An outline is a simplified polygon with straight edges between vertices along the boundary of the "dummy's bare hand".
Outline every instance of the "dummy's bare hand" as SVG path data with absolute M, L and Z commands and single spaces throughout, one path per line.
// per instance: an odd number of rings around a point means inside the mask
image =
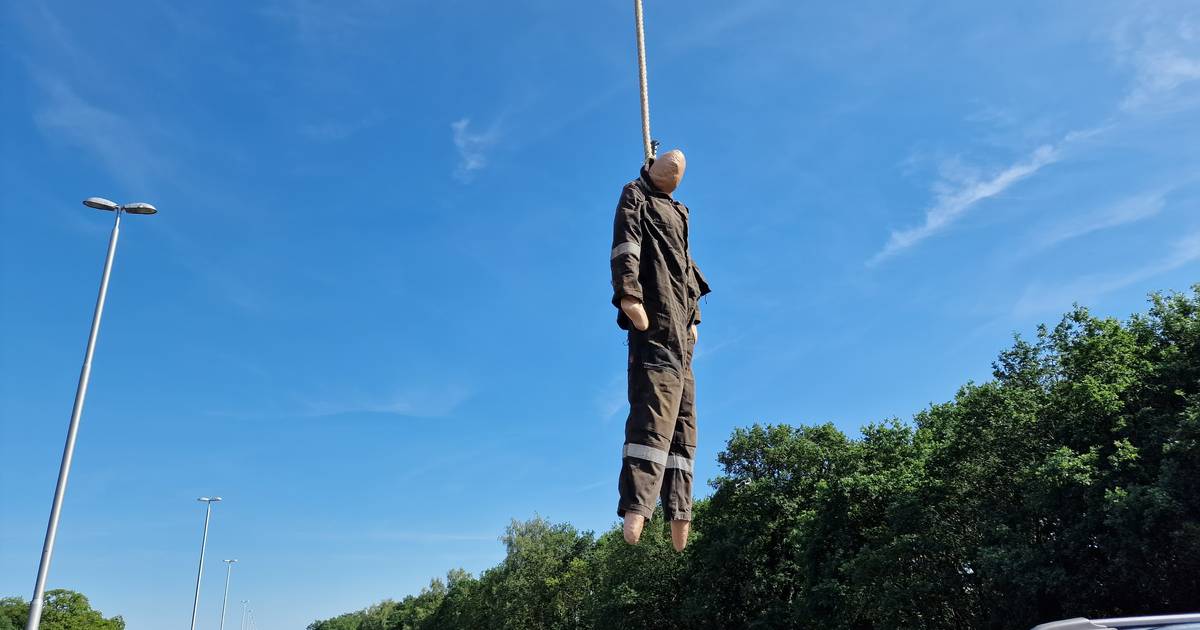
M 692 324 L 690 328 L 691 334 L 693 338 L 693 342 L 698 342 L 698 327 L 696 324 Z
M 621 309 L 631 321 L 636 329 L 643 332 L 649 328 L 649 320 L 643 304 L 634 298 L 628 297 L 621 298 Z

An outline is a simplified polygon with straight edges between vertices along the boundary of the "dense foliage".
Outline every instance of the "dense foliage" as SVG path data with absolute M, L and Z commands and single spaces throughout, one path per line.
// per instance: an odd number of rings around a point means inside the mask
M 661 518 L 655 518 L 641 546 L 626 546 L 617 528 L 597 537 L 540 519 L 513 523 L 503 538 L 508 557 L 476 578 L 458 570 L 414 596 L 309 625 L 309 630 L 656 628 L 1010 629 L 1065 617 L 1200 611 L 1200 289 L 1189 295 L 1153 296 L 1150 310 L 1125 322 L 1094 317 L 1080 307 L 1030 341 L 1018 338 L 994 363 L 994 381 L 963 386 L 952 401 L 929 408 L 908 424 L 893 420 L 867 426 L 855 440 L 831 426 L 756 425 L 735 431 L 719 459 L 724 474 L 712 481 L 715 492 L 698 506 L 693 543 L 682 555 L 671 551 Z
M 41 623 L 41 630 L 125 630 L 125 622 L 120 616 L 105 619 L 100 611 L 94 610 L 85 596 L 72 590 L 56 589 L 45 592 Z M 29 602 L 19 597 L 0 598 L 0 630 L 24 630 L 29 614 Z

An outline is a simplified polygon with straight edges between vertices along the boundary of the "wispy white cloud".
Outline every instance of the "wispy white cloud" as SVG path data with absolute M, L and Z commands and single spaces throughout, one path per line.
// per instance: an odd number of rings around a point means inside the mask
M 1200 11 L 1182 15 L 1162 11 L 1160 7 L 1151 6 L 1147 11 L 1140 11 L 1137 18 L 1123 22 L 1114 32 L 1112 40 L 1119 63 L 1132 69 L 1134 81 L 1121 105 L 1124 110 L 1134 110 L 1169 101 L 1179 95 L 1187 86 L 1200 82 Z
M 24 40 L 18 53 L 37 92 L 32 119 L 39 131 L 50 141 L 82 150 L 81 156 L 89 161 L 98 161 L 114 179 L 132 189 L 144 191 L 148 183 L 168 173 L 168 163 L 156 148 L 163 145 L 164 129 L 154 121 L 136 117 L 129 109 L 118 109 L 103 100 L 128 108 L 133 104 L 127 99 L 114 101 L 112 94 L 126 87 L 120 75 L 112 72 L 79 45 L 78 38 L 72 36 L 73 24 L 64 22 L 47 2 L 35 0 L 15 6 L 11 14 Z
M 497 143 L 499 136 L 498 130 L 494 125 L 486 131 L 481 133 L 471 131 L 471 118 L 463 118 L 451 124 L 452 138 L 459 155 L 459 161 L 455 171 L 455 177 L 464 182 L 470 181 L 473 177 L 475 172 L 485 167 L 488 163 L 487 152 Z
M 1165 51 L 1147 55 L 1138 61 L 1139 72 L 1138 83 L 1123 102 L 1123 108 L 1130 109 L 1141 106 L 1175 90 L 1186 84 L 1200 79 L 1200 58 L 1186 57 L 1175 51 Z
M 614 480 L 611 478 L 607 478 L 589 483 L 573 488 L 573 492 L 583 493 L 603 487 L 614 485 Z
M 627 408 L 628 404 L 626 381 L 626 374 L 623 372 L 613 375 L 602 389 L 596 393 L 594 400 L 597 412 L 602 421 L 608 422 L 620 417 Z
M 1163 191 L 1152 191 L 1128 197 L 1108 206 L 1097 212 L 1077 217 L 1052 225 L 1041 228 L 1033 240 L 1033 250 L 1045 249 L 1069 240 L 1081 237 L 1096 232 L 1138 222 L 1160 214 L 1165 205 L 1165 197 Z
M 1013 185 L 1061 159 L 1061 143 L 1057 145 L 1046 144 L 1038 147 L 1026 158 L 982 179 L 975 176 L 968 176 L 965 182 L 953 184 L 944 179 L 935 185 L 935 203 L 925 211 L 924 222 L 918 226 L 893 232 L 885 246 L 868 261 L 868 265 L 875 265 L 943 231 L 982 201 L 1000 194 Z
M 736 334 L 722 339 L 718 341 L 713 341 L 710 339 L 705 339 L 703 333 L 703 329 L 701 326 L 700 333 L 700 337 L 696 346 L 693 360 L 697 363 L 708 360 L 714 355 L 728 348 L 737 346 L 742 343 L 745 335 L 741 334 Z
M 1013 308 L 1017 316 L 1027 316 L 1051 312 L 1058 312 L 1074 303 L 1087 303 L 1101 296 L 1127 287 L 1180 268 L 1200 260 L 1200 230 L 1175 242 L 1164 257 L 1140 267 L 1123 273 L 1085 276 L 1067 284 L 1057 284 L 1051 287 L 1043 284 L 1035 284 L 1028 287 Z
M 357 118 L 330 120 L 303 124 L 300 128 L 301 134 L 312 140 L 322 142 L 334 142 L 346 139 L 358 133 L 382 123 L 385 117 L 379 112 L 373 112 Z
M 397 8 L 395 4 L 381 0 L 341 0 L 336 2 L 327 0 L 273 0 L 264 4 L 260 10 L 260 14 L 291 29 L 300 44 L 312 50 L 362 45 L 368 34 L 389 22 L 384 18 Z
M 37 49 L 34 57 L 45 56 L 60 60 L 76 71 L 94 74 L 99 71 L 93 55 L 89 55 L 79 44 L 81 39 L 73 35 L 70 29 L 43 0 L 35 0 L 31 2 L 14 5 L 17 22 L 25 29 L 29 47 Z
M 331 398 L 302 400 L 303 408 L 300 414 L 309 417 L 326 417 L 358 413 L 368 413 L 400 416 L 437 418 L 451 415 L 471 394 L 470 389 L 457 385 L 421 387 L 414 386 L 403 388 L 389 395 L 375 396 L 357 393 Z
M 1023 159 L 1000 170 L 983 176 L 978 168 L 957 162 L 949 162 L 943 165 L 941 179 L 933 185 L 935 201 L 926 211 L 923 223 L 914 227 L 893 232 L 884 247 L 866 262 L 868 266 L 876 265 L 945 230 L 983 201 L 998 196 L 1017 183 L 1034 175 L 1046 167 L 1062 160 L 1072 145 L 1103 133 L 1108 129 L 1108 125 L 1068 132 L 1057 143 L 1040 145 Z
M 943 231 L 983 201 L 1001 194 L 1015 184 L 1064 159 L 1064 150 L 1069 144 L 1123 124 L 1127 117 L 1153 106 L 1166 106 L 1179 101 L 1187 86 L 1200 85 L 1200 12 L 1182 15 L 1162 13 L 1153 5 L 1141 5 L 1149 8 L 1114 28 L 1111 39 L 1117 62 L 1132 69 L 1133 79 L 1120 105 L 1120 111 L 1125 117 L 1115 113 L 1102 125 L 1089 130 L 1072 132 L 1056 144 L 1043 144 L 1023 159 L 987 176 L 970 173 L 947 176 L 944 168 L 942 179 L 934 187 L 936 200 L 927 210 L 922 224 L 893 232 L 884 247 L 868 260 L 868 265 L 875 265 Z M 1161 210 L 1161 198 L 1157 203 L 1145 197 L 1111 207 L 1108 214 L 1090 218 L 1081 223 L 1063 224 L 1039 243 L 1042 247 L 1097 231 L 1141 220 Z
M 43 133 L 52 138 L 83 149 L 99 160 L 113 176 L 133 189 L 145 190 L 151 181 L 164 174 L 166 163 L 151 145 L 146 124 L 137 124 L 125 116 L 97 105 L 80 96 L 65 80 L 50 73 L 38 73 L 38 81 L 42 88 L 45 100 L 35 113 L 35 122 Z
M 373 525 L 350 531 L 334 528 L 300 532 L 294 532 L 290 535 L 298 539 L 343 541 L 348 539 L 353 541 L 439 543 L 496 541 L 498 537 L 493 533 L 462 533 L 435 531 L 397 530 L 386 525 Z
M 774 11 L 787 7 L 786 3 L 782 4 L 774 0 L 742 0 L 738 2 L 725 4 L 718 11 L 704 11 L 699 20 L 694 21 L 683 28 L 677 29 L 666 38 L 665 51 L 674 56 L 680 55 L 702 46 L 719 47 L 731 31 L 735 31 Z
M 487 534 L 465 534 L 434 532 L 406 531 L 385 531 L 368 533 L 365 537 L 373 540 L 407 542 L 432 543 L 453 542 L 478 542 L 483 541 L 492 542 L 497 540 L 497 535 L 493 533 Z

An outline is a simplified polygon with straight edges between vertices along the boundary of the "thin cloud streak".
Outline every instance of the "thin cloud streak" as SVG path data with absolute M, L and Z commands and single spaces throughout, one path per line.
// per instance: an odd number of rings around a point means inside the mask
M 606 423 L 622 416 L 628 405 L 628 397 L 626 383 L 626 374 L 622 372 L 618 375 L 613 375 L 603 389 L 596 394 L 595 403 L 598 414 L 602 421 Z
M 299 414 L 306 417 L 319 418 L 362 413 L 400 416 L 437 418 L 449 416 L 464 402 L 470 397 L 472 392 L 467 388 L 455 385 L 424 388 L 406 388 L 386 397 L 352 396 L 335 400 L 310 400 L 304 402 L 305 410 Z
M 1200 230 L 1187 236 L 1174 243 L 1168 254 L 1161 259 L 1126 273 L 1102 275 L 1088 275 L 1068 284 L 1049 287 L 1039 284 L 1029 286 L 1014 307 L 1014 314 L 1020 318 L 1050 312 L 1058 312 L 1074 303 L 1086 303 L 1104 295 L 1150 279 L 1157 276 L 1183 267 L 1200 260 Z
M 893 231 L 885 247 L 866 262 L 867 266 L 874 266 L 945 230 L 983 201 L 998 196 L 1017 183 L 1034 175 L 1046 167 L 1062 160 L 1066 149 L 1077 142 L 1090 138 L 1107 130 L 1108 125 L 1089 129 L 1073 131 L 1067 134 L 1057 144 L 1044 144 L 1038 147 L 1025 159 L 1009 166 L 988 178 L 981 180 L 974 176 L 967 178 L 965 182 L 951 183 L 944 179 L 934 187 L 937 192 L 935 204 L 926 211 L 924 222 L 919 226 L 899 231 Z
M 300 44 L 313 51 L 334 49 L 360 45 L 372 31 L 388 23 L 386 19 L 394 10 L 393 4 L 376 0 L 355 0 L 347 2 L 326 2 L 318 0 L 278 0 L 266 3 L 259 11 L 261 15 L 290 29 Z
M 300 133 L 312 140 L 320 142 L 334 142 L 344 140 L 370 128 L 374 127 L 384 121 L 385 116 L 376 111 L 355 119 L 347 119 L 329 120 L 303 124 L 300 128 Z
M 1134 223 L 1153 217 L 1161 213 L 1165 206 L 1165 198 L 1162 190 L 1137 195 L 1118 201 L 1099 212 L 1045 228 L 1034 240 L 1035 244 L 1033 250 L 1040 250 L 1049 248 L 1067 241 L 1100 231 Z
M 163 163 L 146 138 L 142 127 L 123 116 L 93 104 L 84 99 L 65 81 L 48 73 L 32 73 L 39 78 L 47 102 L 35 113 L 35 122 L 44 134 L 83 149 L 100 160 L 112 176 L 132 189 L 146 191 L 150 183 L 163 176 Z
M 1059 160 L 1061 156 L 1059 149 L 1051 145 L 1041 145 L 1026 160 L 1012 165 L 986 180 L 970 182 L 957 188 L 948 188 L 938 193 L 936 203 L 926 211 L 924 222 L 920 226 L 893 232 L 883 249 L 868 261 L 869 266 L 875 265 L 899 253 L 944 230 L 982 201 L 1000 194 L 1016 183 L 1036 173 L 1043 168 Z
M 484 533 L 451 533 L 436 531 L 393 530 L 383 526 L 370 527 L 372 528 L 351 531 L 343 530 L 322 530 L 298 533 L 291 535 L 296 540 L 344 542 L 348 540 L 355 542 L 408 542 L 431 543 L 476 542 L 493 542 L 497 540 L 497 535 Z

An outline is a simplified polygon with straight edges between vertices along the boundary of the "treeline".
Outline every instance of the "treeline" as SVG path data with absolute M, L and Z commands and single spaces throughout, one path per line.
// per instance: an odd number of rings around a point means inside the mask
M 87 597 L 77 592 L 64 589 L 53 589 L 45 593 L 40 626 L 41 630 L 125 630 L 125 623 L 122 617 L 105 618 L 101 612 L 93 609 Z M 29 614 L 29 602 L 19 597 L 0 598 L 0 630 L 25 630 Z
M 854 440 L 831 426 L 756 425 L 735 431 L 719 459 L 724 472 L 712 482 L 715 492 L 698 506 L 692 543 L 682 555 L 672 551 L 660 517 L 651 523 L 639 547 L 625 545 L 617 528 L 597 536 L 538 518 L 512 524 L 503 537 L 508 556 L 476 578 L 457 570 L 415 595 L 309 625 L 309 630 L 792 628 L 846 629 L 1016 629 L 1063 617 L 1200 611 L 1200 288 L 1198 284 L 1189 295 L 1152 296 L 1150 311 L 1124 322 L 1094 317 L 1080 307 L 1030 340 L 1019 339 L 994 362 L 994 380 L 963 386 L 951 402 L 931 407 L 906 424 L 895 420 L 870 425 Z

